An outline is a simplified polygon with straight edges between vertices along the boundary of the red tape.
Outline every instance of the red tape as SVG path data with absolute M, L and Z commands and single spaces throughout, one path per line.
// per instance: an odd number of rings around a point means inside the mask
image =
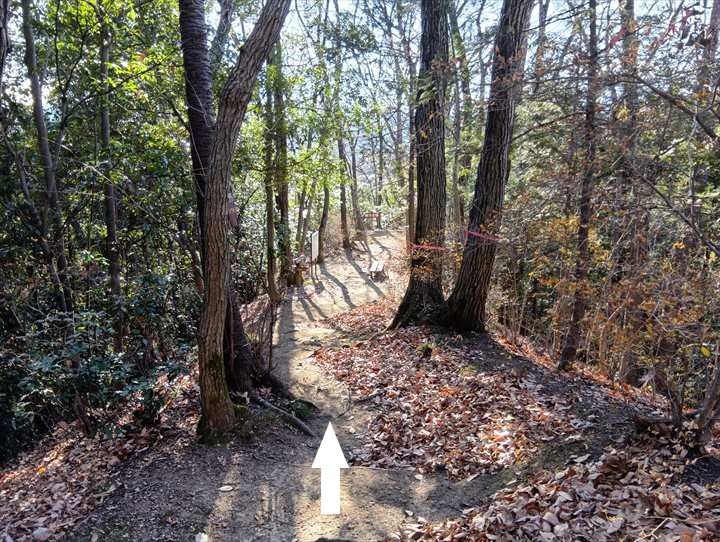
M 489 242 L 496 243 L 504 241 L 502 237 L 489 234 L 482 232 L 476 232 L 468 230 L 465 230 L 465 239 L 467 242 L 468 236 L 476 237 Z

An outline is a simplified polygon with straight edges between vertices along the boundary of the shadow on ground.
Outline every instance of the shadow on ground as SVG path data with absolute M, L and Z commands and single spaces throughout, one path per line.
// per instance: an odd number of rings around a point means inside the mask
M 341 346 L 352 338 L 321 321 L 378 299 L 402 287 L 402 278 L 391 272 L 388 280 L 376 285 L 365 273 L 372 260 L 403 257 L 404 234 L 400 232 L 382 232 L 369 236 L 369 252 L 344 252 L 318 267 L 303 288 L 294 289 L 280 306 L 273 358 L 277 373 L 297 396 L 315 403 L 321 413 L 307 423 L 321 436 L 328 422 L 332 421 L 352 468 L 342 474 L 342 515 L 325 517 L 319 514 L 319 472 L 310 468 L 319 440 L 287 428 L 279 419 L 260 411 L 253 420 L 254 433 L 251 439 L 234 439 L 225 445 L 213 447 L 198 444 L 188 435 L 166 435 L 166 441 L 133 461 L 116 481 L 123 488 L 107 501 L 104 507 L 86 520 L 69 540 L 152 541 L 206 540 L 233 541 L 306 542 L 339 539 L 358 541 L 380 540 L 398 528 L 410 513 L 435 522 L 460 515 L 462 509 L 479 504 L 518 475 L 521 467 L 476 477 L 466 482 L 450 482 L 444 474 L 417 476 L 414 471 L 352 466 L 352 457 L 361 444 L 358 436 L 375 416 L 370 405 L 353 403 L 345 386 L 327 375 L 313 362 L 312 353 L 322 346 Z M 497 343 L 478 344 L 488 362 L 478 362 L 483 371 L 503 370 L 504 361 L 515 367 L 527 364 L 527 371 L 538 371 L 537 366 L 508 354 Z M 549 444 L 533 468 L 567 459 L 572 450 L 554 450 Z M 595 411 L 598 405 L 589 404 L 578 406 Z M 557 392 L 565 385 L 558 379 Z

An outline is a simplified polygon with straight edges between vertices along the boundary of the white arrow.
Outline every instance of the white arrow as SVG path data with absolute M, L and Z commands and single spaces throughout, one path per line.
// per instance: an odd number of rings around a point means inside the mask
M 331 423 L 329 423 L 311 468 L 316 469 L 321 469 L 321 514 L 340 514 L 340 469 L 345 469 L 349 468 L 340 445 L 334 431 Z

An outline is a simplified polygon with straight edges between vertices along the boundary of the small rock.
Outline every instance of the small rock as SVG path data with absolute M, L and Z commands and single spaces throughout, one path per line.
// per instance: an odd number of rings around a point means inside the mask
M 195 537 L 195 542 L 209 542 L 210 539 L 208 535 L 204 533 L 197 533 Z
M 220 493 L 221 492 L 229 492 L 233 490 L 234 489 L 232 485 L 224 485 L 219 488 Z

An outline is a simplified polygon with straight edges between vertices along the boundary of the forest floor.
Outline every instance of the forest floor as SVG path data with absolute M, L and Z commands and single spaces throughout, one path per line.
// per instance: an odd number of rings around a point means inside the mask
M 319 515 L 320 472 L 310 468 L 320 440 L 298 432 L 267 411 L 254 411 L 250 438 L 241 434 L 223 446 L 207 446 L 196 443 L 197 389 L 192 374 L 173 384 L 173 400 L 163 413 L 162 426 L 121 441 L 82 438 L 72 426 L 64 426 L 0 476 L 0 532 L 18 540 L 48 540 L 62 535 L 69 540 L 192 540 L 288 541 L 416 539 L 545 539 L 615 540 L 623 538 L 712 539 L 720 530 L 720 497 L 717 459 L 709 456 L 690 464 L 675 443 L 666 440 L 664 448 L 634 435 L 632 413 L 656 411 L 663 403 L 655 396 L 619 386 L 586 372 L 558 374 L 542 356 L 525 356 L 515 348 L 485 335 L 456 336 L 430 327 L 385 331 L 405 284 L 403 235 L 399 232 L 374 232 L 365 250 L 332 256 L 280 305 L 272 363 L 294 394 L 318 407 L 305 421 L 320 436 L 331 420 L 351 468 L 342 473 L 342 514 L 335 516 Z M 374 259 L 387 262 L 388 279 L 372 282 L 366 272 Z

